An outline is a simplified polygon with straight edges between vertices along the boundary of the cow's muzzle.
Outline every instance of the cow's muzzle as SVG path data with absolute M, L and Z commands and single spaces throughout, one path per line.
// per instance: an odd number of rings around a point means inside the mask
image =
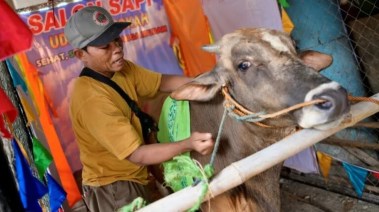
M 318 99 L 326 100 L 325 102 L 306 107 L 303 108 L 298 118 L 298 123 L 301 127 L 306 128 L 310 128 L 312 127 L 320 129 L 324 129 L 333 127 L 339 124 L 343 119 L 350 109 L 350 104 L 349 106 L 347 91 L 343 88 L 336 82 L 328 82 L 320 85 L 307 93 L 304 101 L 308 101 Z

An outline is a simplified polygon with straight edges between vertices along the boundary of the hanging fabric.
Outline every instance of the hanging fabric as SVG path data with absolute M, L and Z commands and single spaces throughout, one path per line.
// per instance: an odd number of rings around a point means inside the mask
M 202 50 L 201 47 L 211 43 L 210 34 L 210 30 L 207 18 L 206 17 L 203 12 L 200 0 L 194 0 L 190 1 L 186 0 L 165 0 L 163 1 L 170 24 L 172 36 L 171 40 L 172 42 L 174 51 L 177 55 L 178 61 L 183 61 L 180 65 L 183 69 L 184 74 L 187 76 L 196 76 L 207 71 L 210 71 L 214 66 L 216 62 L 215 55 L 209 53 Z

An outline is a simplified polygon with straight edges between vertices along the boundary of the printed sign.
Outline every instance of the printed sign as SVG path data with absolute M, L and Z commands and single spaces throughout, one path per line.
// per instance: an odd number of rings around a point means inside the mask
M 74 135 L 68 113 L 70 94 L 74 80 L 79 74 L 83 66 L 81 62 L 74 57 L 73 50 L 64 35 L 63 28 L 72 14 L 86 6 L 95 5 L 104 7 L 111 13 L 115 21 L 128 21 L 132 23 L 121 35 L 124 43 L 125 58 L 134 62 L 144 67 L 161 73 L 182 75 L 182 71 L 170 46 L 170 29 L 163 5 L 162 0 L 105 0 L 101 1 L 84 1 L 71 3 L 61 6 L 57 5 L 54 9 L 34 11 L 30 13 L 22 13 L 20 16 L 33 32 L 34 36 L 33 48 L 27 52 L 28 59 L 38 70 L 39 76 L 42 81 L 46 93 L 51 98 L 51 102 L 50 106 L 57 112 L 55 117 L 52 112 L 52 118 L 64 152 L 73 171 L 81 169 L 78 147 L 75 141 Z

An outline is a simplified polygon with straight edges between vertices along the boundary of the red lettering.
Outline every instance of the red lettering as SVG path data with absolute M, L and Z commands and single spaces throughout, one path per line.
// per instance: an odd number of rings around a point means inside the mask
M 138 10 L 140 10 L 142 2 L 145 2 L 145 0 L 135 0 L 136 8 Z
M 56 17 L 53 12 L 54 11 L 49 11 L 46 13 L 45 22 L 45 27 L 44 31 L 47 32 L 51 30 L 52 28 L 59 29 L 60 27 L 59 23 Z
M 30 28 L 33 34 L 37 35 L 42 32 L 43 29 L 42 18 L 40 14 L 34 14 L 30 16 L 29 17 L 27 21 Z
M 60 26 L 64 27 L 66 25 L 67 19 L 66 12 L 64 8 L 62 8 L 58 10 L 59 17 L 60 21 Z
M 132 34 L 128 34 L 124 36 L 122 36 L 123 41 L 126 42 L 136 40 L 139 38 L 139 34 L 137 33 L 130 33 Z
M 124 13 L 128 11 L 129 10 L 133 11 L 134 10 L 134 6 L 132 0 L 124 0 L 123 3 L 123 7 L 122 12 L 124 12 Z
M 109 12 L 113 15 L 119 14 L 121 11 L 121 5 L 119 4 L 119 0 L 110 0 L 109 3 L 110 8 Z
M 167 32 L 167 26 L 163 25 L 164 26 L 161 26 L 145 30 L 141 31 L 140 33 L 142 38 L 150 36 L 161 33 Z

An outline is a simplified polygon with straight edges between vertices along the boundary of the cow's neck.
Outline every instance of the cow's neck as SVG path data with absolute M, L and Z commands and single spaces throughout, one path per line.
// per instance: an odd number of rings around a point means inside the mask
M 292 128 L 263 128 L 251 123 L 241 122 L 227 116 L 224 122 L 221 134 L 220 145 L 216 157 L 214 166 L 217 173 L 227 166 L 252 154 L 276 142 L 291 132 Z M 279 211 L 279 177 L 281 165 L 280 164 L 249 180 L 242 185 L 225 194 L 226 195 L 231 195 L 236 199 L 246 199 L 252 205 L 246 206 L 252 210 L 259 205 L 258 211 Z M 212 132 L 215 138 L 217 136 L 224 110 L 223 104 L 224 98 L 221 95 L 208 102 L 191 102 L 191 131 Z M 203 164 L 208 164 L 211 156 L 205 156 L 192 152 L 191 154 L 195 159 Z M 244 196 L 235 196 L 235 192 Z M 246 191 L 241 193 L 239 190 Z
M 262 136 L 263 136 L 266 138 L 279 138 L 284 137 L 292 133 L 296 130 L 296 127 L 292 125 L 288 126 L 283 126 L 275 123 L 269 122 L 264 122 L 268 127 L 263 127 L 250 122 L 249 127 L 250 128 L 251 128 L 255 135 Z

